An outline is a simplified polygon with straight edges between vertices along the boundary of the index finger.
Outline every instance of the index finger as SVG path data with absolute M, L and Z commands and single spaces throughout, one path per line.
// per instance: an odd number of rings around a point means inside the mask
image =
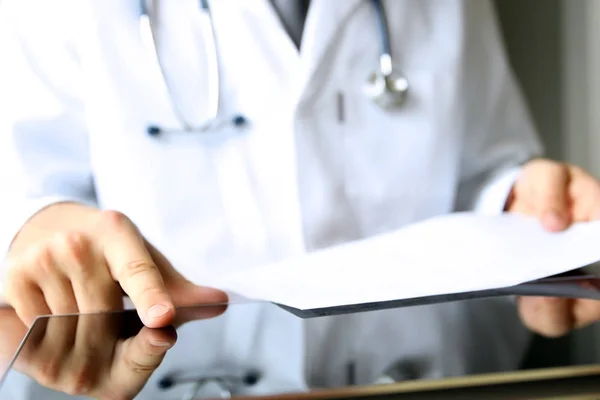
M 172 324 L 176 329 L 189 322 L 208 319 L 215 318 L 223 314 L 227 310 L 228 306 L 227 304 L 219 304 L 217 305 L 201 305 L 190 307 L 179 307 L 175 318 Z
M 137 335 L 120 343 L 115 350 L 115 356 L 111 373 L 108 377 L 108 385 L 118 394 L 123 396 L 123 398 L 135 398 L 143 388 L 152 375 L 162 362 L 167 353 L 175 344 L 177 340 L 177 335 L 175 330 L 171 328 L 155 329 L 143 328 Z
M 104 232 L 103 243 L 104 256 L 107 262 L 111 275 L 115 281 L 119 282 L 124 291 L 131 299 L 143 323 L 150 328 L 157 328 L 169 325 L 174 317 L 174 307 L 160 272 L 145 246 L 144 241 L 136 227 L 122 214 L 115 212 L 106 212 L 104 221 L 106 228 Z

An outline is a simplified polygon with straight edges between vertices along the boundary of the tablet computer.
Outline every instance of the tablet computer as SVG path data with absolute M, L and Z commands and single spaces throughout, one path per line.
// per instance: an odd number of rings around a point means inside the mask
M 531 344 L 531 336 L 520 323 L 510 294 L 558 295 L 572 296 L 581 277 L 556 277 L 494 293 L 473 293 L 442 299 L 415 299 L 412 303 L 367 305 L 360 309 L 314 310 L 308 314 L 279 305 L 232 297 L 229 303 L 179 308 L 173 325 L 160 329 L 145 328 L 134 310 L 93 314 L 40 317 L 28 331 L 9 308 L 0 311 L 0 399 L 46 399 L 51 400 L 96 398 L 143 399 L 260 398 L 447 398 L 522 398 L 535 399 L 552 394 L 585 395 L 600 389 L 600 366 L 571 366 L 568 357 L 555 357 L 565 349 L 566 341 L 556 340 L 547 366 L 559 368 L 523 372 L 523 363 Z

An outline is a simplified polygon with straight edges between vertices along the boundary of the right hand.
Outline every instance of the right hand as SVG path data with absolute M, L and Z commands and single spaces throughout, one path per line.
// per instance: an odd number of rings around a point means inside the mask
M 29 327 L 39 315 L 86 313 L 123 309 L 123 292 L 131 299 L 143 323 L 150 328 L 164 327 L 171 323 L 175 314 L 174 307 L 208 303 L 222 303 L 227 301 L 226 294 L 218 290 L 197 286 L 180 275 L 163 255 L 144 239 L 135 225 L 123 214 L 112 211 L 103 211 L 73 204 L 64 204 L 49 207 L 46 211 L 42 211 L 25 225 L 13 243 L 7 259 L 8 266 L 4 292 L 7 301 L 15 310 L 23 322 Z

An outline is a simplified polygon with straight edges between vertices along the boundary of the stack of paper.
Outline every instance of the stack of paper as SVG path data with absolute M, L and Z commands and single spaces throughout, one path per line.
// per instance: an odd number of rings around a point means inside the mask
M 468 213 L 457 213 L 427 220 L 390 233 L 308 254 L 302 257 L 230 274 L 216 278 L 207 284 L 248 298 L 269 301 L 301 310 L 319 309 L 358 304 L 373 303 L 509 287 L 583 267 L 600 260 L 600 222 L 576 224 L 565 232 L 551 233 L 544 231 L 539 222 L 533 218 L 507 214 L 496 216 L 487 216 Z

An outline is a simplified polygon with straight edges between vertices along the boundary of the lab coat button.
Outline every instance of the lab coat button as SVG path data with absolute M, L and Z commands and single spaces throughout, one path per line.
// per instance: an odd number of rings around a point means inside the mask
M 259 372 L 257 371 L 249 371 L 244 377 L 243 383 L 247 386 L 252 386 L 256 384 L 260 381 L 261 376 Z
M 246 117 L 243 115 L 237 115 L 232 118 L 232 122 L 234 126 L 239 127 L 246 125 L 248 121 Z
M 157 384 L 158 388 L 162 390 L 166 390 L 174 386 L 175 385 L 175 381 L 172 376 L 165 376 L 159 380 Z
M 161 135 L 162 130 L 161 128 L 155 125 L 149 125 L 146 130 L 148 135 L 151 136 L 158 136 L 160 133 Z

